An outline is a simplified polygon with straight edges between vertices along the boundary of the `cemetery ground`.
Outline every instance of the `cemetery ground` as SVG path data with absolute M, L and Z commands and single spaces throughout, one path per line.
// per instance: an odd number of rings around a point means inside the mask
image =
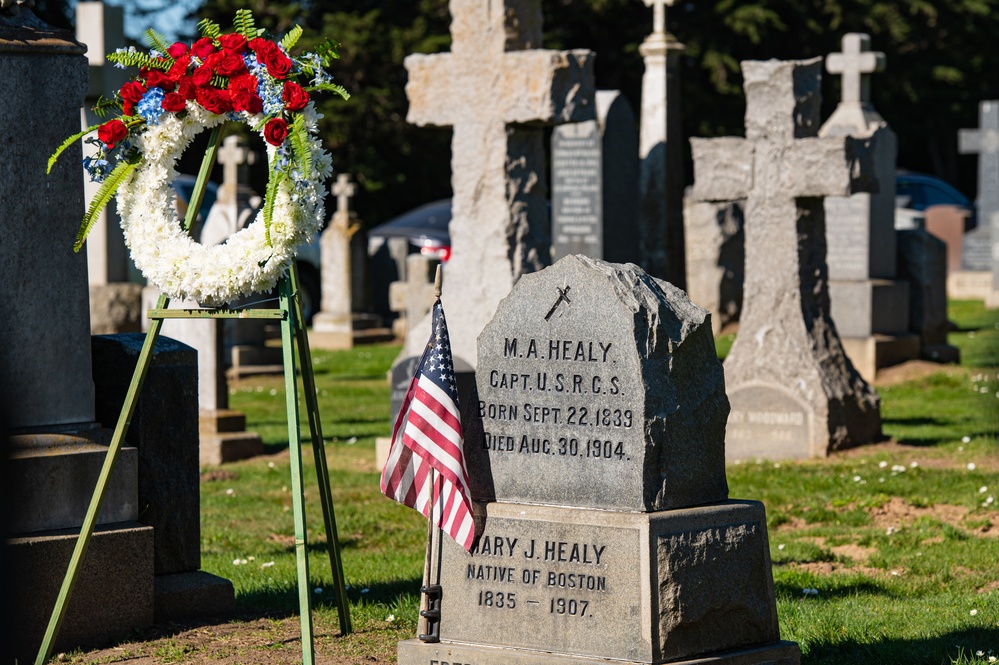
M 754 459 L 727 467 L 731 497 L 765 502 L 781 636 L 800 643 L 803 663 L 952 664 L 999 662 L 999 370 L 999 310 L 985 310 L 979 302 L 951 302 L 949 316 L 956 326 L 948 341 L 961 349 L 961 365 L 938 365 L 917 360 L 883 371 L 875 385 L 882 399 L 885 441 L 818 460 L 772 462 Z M 416 634 L 418 595 L 425 549 L 426 521 L 416 512 L 386 499 L 379 493 L 374 437 L 388 436 L 389 402 L 386 374 L 400 347 L 385 345 L 313 354 L 354 632 L 340 639 L 311 451 L 304 454 L 317 662 L 327 664 L 395 663 L 397 642 Z M 266 456 L 202 470 L 202 569 L 233 581 L 238 615 L 228 621 L 162 625 L 105 648 L 58 655 L 58 661 L 78 664 L 243 663 L 273 664 L 301 662 L 284 394 L 281 376 L 256 376 L 230 386 L 232 406 L 246 412 L 248 427 L 263 435 Z M 734 337 L 723 330 L 717 348 L 723 356 Z

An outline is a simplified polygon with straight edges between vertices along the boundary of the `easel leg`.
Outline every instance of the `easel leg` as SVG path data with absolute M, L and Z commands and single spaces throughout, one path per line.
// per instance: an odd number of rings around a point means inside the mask
M 94 491 L 61 588 L 41 645 L 35 661 L 35 665 L 43 665 L 50 655 L 63 618 L 84 557 L 88 548 L 110 478 L 120 453 L 126 432 L 130 424 L 163 321 L 156 319 L 151 322 L 139 356 L 135 370 Z M 168 296 L 160 294 L 156 309 L 165 309 L 169 302 Z
M 286 314 L 281 324 L 283 358 L 288 426 L 296 554 L 297 564 L 303 665 L 314 665 L 314 645 L 310 590 L 302 461 L 294 345 L 295 316 L 293 306 L 293 292 L 290 278 L 286 275 L 279 282 L 279 306 Z
M 299 294 L 299 286 L 297 269 L 293 267 L 291 271 L 295 326 L 299 357 L 302 369 L 303 384 L 311 433 L 320 495 L 327 537 L 327 546 L 335 589 L 341 635 L 345 636 L 352 631 L 336 521 L 318 404 L 315 381 L 307 332 Z

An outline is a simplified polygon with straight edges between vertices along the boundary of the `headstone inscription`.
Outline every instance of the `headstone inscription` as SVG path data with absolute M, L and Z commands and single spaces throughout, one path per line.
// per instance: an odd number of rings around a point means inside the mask
M 640 165 L 640 206 L 642 241 L 641 247 L 642 257 L 641 264 L 651 274 L 684 288 L 686 275 L 683 215 L 684 165 L 679 63 L 685 46 L 666 30 L 666 6 L 674 5 L 674 0 L 644 0 L 646 6 L 653 6 L 653 30 L 639 47 L 644 63 L 642 86 L 639 153 Z
M 978 154 L 978 184 L 976 201 L 978 226 L 966 234 L 964 241 L 963 268 L 969 271 L 989 272 L 992 276 L 991 288 L 985 295 L 986 305 L 999 307 L 999 99 L 980 102 L 979 111 L 979 129 L 962 129 L 959 133 L 959 152 L 963 154 Z
M 572 254 L 580 254 L 615 262 L 631 262 L 639 260 L 638 181 L 638 134 L 633 112 L 627 101 L 619 91 L 596 91 L 597 119 L 589 121 L 559 125 L 553 129 L 551 154 L 552 200 L 552 260 Z
M 337 208 L 320 238 L 321 260 L 321 297 L 320 310 L 313 319 L 312 328 L 309 332 L 310 345 L 314 348 L 333 349 L 350 349 L 354 344 L 352 300 L 351 238 L 360 227 L 359 223 L 352 219 L 348 201 L 356 193 L 356 185 L 351 182 L 348 174 L 340 173 L 331 187 L 331 192 L 337 201 Z
M 0 3 L 0 131 L 4 137 L 4 157 L 14 165 L 0 182 L 0 297 L 6 305 L 0 333 L 0 422 L 5 506 L 4 566 L 0 572 L 0 585 L 14 592 L 14 582 L 30 580 L 30 595 L 4 597 L 5 615 L 12 642 L 3 644 L 4 653 L 27 663 L 35 657 L 75 547 L 85 512 L 105 458 L 110 434 L 95 418 L 86 255 L 73 252 L 71 245 L 85 208 L 80 145 L 71 146 L 47 176 L 46 159 L 66 137 L 80 132 L 80 111 L 88 87 L 86 50 L 71 34 L 42 23 L 25 3 Z M 153 529 L 137 523 L 136 450 L 126 446 L 109 481 L 108 494 L 75 589 L 75 603 L 68 606 L 55 647 L 63 650 L 151 625 L 153 618 Z
M 846 195 L 866 185 L 862 180 L 871 171 L 863 159 L 865 142 L 849 137 L 816 137 L 820 99 L 821 58 L 802 61 L 747 61 L 742 63 L 746 94 L 746 138 L 691 139 L 695 171 L 694 200 L 716 201 L 746 198 L 745 245 L 745 286 L 739 333 L 724 365 L 731 408 L 726 456 L 731 460 L 761 457 L 776 459 L 827 455 L 832 450 L 870 443 L 880 436 L 881 426 L 878 395 L 855 370 L 845 354 L 829 314 L 825 258 L 824 195 Z
M 878 185 L 876 192 L 857 192 L 847 196 L 828 196 L 824 199 L 830 311 L 845 350 L 855 368 L 868 381 L 873 381 L 878 368 L 920 357 L 920 337 L 909 333 L 909 284 L 896 278 L 895 183 L 897 137 L 873 106 L 870 96 L 870 75 L 885 68 L 885 54 L 871 51 L 869 34 L 849 33 L 842 37 L 842 52 L 829 54 L 825 66 L 831 74 L 841 74 L 841 101 L 819 131 L 819 137 L 849 136 L 868 141 L 873 169 Z
M 522 277 L 480 337 L 476 395 L 463 407 L 466 461 L 476 503 L 479 537 L 470 554 L 446 538 L 440 557 L 442 596 L 439 645 L 412 640 L 399 644 L 400 665 L 440 661 L 489 664 L 554 663 L 693 663 L 798 663 L 798 645 L 779 641 L 764 510 L 760 502 L 729 500 L 724 468 L 724 427 L 728 409 L 721 364 L 716 357 L 707 313 L 669 283 L 651 277 L 635 265 L 612 264 L 582 256 L 568 256 L 544 271 Z
M 550 263 L 550 239 L 547 207 L 546 162 L 542 126 L 593 119 L 593 54 L 588 51 L 557 51 L 540 49 L 542 17 L 539 0 L 507 0 L 485 3 L 480 0 L 451 0 L 451 52 L 431 55 L 414 54 L 406 57 L 408 110 L 407 120 L 417 125 L 452 126 L 452 218 L 449 227 L 453 253 L 443 270 L 447 287 L 443 295 L 453 347 L 455 367 L 459 374 L 474 369 L 476 360 L 475 338 L 491 318 L 499 302 L 521 275 L 540 269 Z M 429 315 L 420 322 L 410 322 L 407 339 L 401 357 L 419 355 L 430 333 Z

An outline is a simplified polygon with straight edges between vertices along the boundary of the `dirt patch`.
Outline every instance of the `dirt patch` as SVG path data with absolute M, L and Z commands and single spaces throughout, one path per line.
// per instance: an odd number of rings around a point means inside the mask
M 900 364 L 878 370 L 873 385 L 878 386 L 890 385 L 920 378 L 945 371 L 955 371 L 964 372 L 961 368 L 941 364 L 923 360 L 911 360 Z
M 892 571 L 886 571 L 881 569 L 865 566 L 859 566 L 843 564 L 836 562 L 793 562 L 786 565 L 791 568 L 821 575 L 842 574 L 862 574 L 873 577 L 884 577 L 892 575 Z
M 922 517 L 928 516 L 956 527 L 961 527 L 961 522 L 969 512 L 966 507 L 943 504 L 937 504 L 926 508 L 913 506 L 898 497 L 892 497 L 889 501 L 881 506 L 868 511 L 875 525 L 881 527 L 897 527 L 910 524 Z
M 200 474 L 200 481 L 204 483 L 225 481 L 238 479 L 239 475 L 237 472 L 221 469 L 213 469 Z
M 857 544 L 850 544 L 840 546 L 832 547 L 831 550 L 835 555 L 858 562 L 867 560 L 875 553 L 877 552 L 877 548 L 869 547 L 864 547 Z
M 999 590 L 999 580 L 995 580 L 986 584 L 982 587 L 978 589 L 978 593 L 990 593 Z

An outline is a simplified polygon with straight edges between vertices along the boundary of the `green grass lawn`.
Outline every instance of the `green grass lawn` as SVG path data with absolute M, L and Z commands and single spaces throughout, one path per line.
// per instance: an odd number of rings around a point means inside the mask
M 732 465 L 728 471 L 731 497 L 762 500 L 767 508 L 770 543 L 782 638 L 799 642 L 805 664 L 859 663 L 896 664 L 987 663 L 999 652 L 999 500 L 999 353 L 999 313 L 972 302 L 954 302 L 950 314 L 957 327 L 949 338 L 962 352 L 961 366 L 939 366 L 901 383 L 879 386 L 887 442 L 820 460 Z M 345 639 L 334 638 L 337 622 L 311 449 L 304 451 L 310 551 L 318 633 L 317 650 L 391 658 L 397 641 L 414 636 L 427 527 L 423 517 L 379 494 L 374 438 L 390 434 L 387 371 L 400 348 L 396 346 L 369 346 L 346 352 L 314 352 L 314 362 L 344 564 L 356 633 Z M 231 387 L 231 406 L 247 413 L 248 426 L 263 436 L 268 456 L 204 470 L 202 509 L 203 569 L 233 581 L 238 610 L 263 615 L 298 612 L 283 383 L 280 377 L 251 377 Z M 720 354 L 728 349 L 732 339 L 719 339 Z

